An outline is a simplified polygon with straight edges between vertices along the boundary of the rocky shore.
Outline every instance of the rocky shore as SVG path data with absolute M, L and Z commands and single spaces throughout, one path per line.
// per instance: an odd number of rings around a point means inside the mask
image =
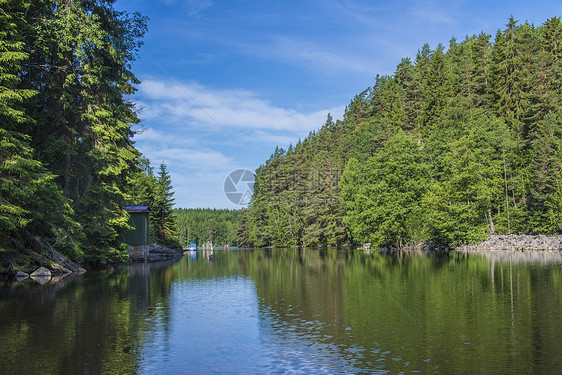
M 562 251 L 562 236 L 528 235 L 517 235 L 512 234 L 508 235 L 492 235 L 484 241 L 478 244 L 471 244 L 460 246 L 454 250 L 462 252 L 483 251 L 549 251 L 558 252 Z
M 436 246 L 427 243 L 411 244 L 398 248 L 396 247 L 383 247 L 379 248 L 379 252 L 385 254 L 392 254 L 400 252 L 425 254 L 436 253 L 445 253 L 451 251 L 466 254 L 495 254 L 494 257 L 511 258 L 510 254 L 525 254 L 524 258 L 541 259 L 545 257 L 551 258 L 553 257 L 562 259 L 562 235 L 557 236 L 535 235 L 521 235 L 512 234 L 508 235 L 492 235 L 480 243 L 468 244 L 453 248 Z M 370 250 L 370 244 L 364 244 L 359 250 Z M 522 258 L 520 255 L 516 258 Z
M 171 260 L 182 257 L 184 251 L 168 248 L 163 246 L 157 245 L 150 245 L 149 248 L 149 252 L 146 262 L 155 262 Z
M 13 279 L 17 281 L 21 281 L 30 278 L 41 283 L 45 283 L 53 278 L 62 279 L 70 275 L 79 275 L 87 271 L 77 263 L 71 261 L 67 258 L 52 249 L 48 253 L 44 254 L 42 259 L 34 254 L 34 262 L 25 267 L 21 267 L 17 272 L 11 273 L 7 273 L 2 276 L 8 280 Z M 148 262 L 160 262 L 172 260 L 180 258 L 183 254 L 181 250 L 177 250 L 158 245 L 151 245 L 149 248 L 149 254 L 146 260 Z
M 475 244 L 465 245 L 455 249 L 458 254 L 479 255 L 495 262 L 524 263 L 557 264 L 562 264 L 562 236 L 526 235 L 493 235 L 481 243 Z

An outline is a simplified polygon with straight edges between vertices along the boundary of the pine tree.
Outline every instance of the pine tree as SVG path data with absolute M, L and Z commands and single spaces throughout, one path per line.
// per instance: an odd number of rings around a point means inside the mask
M 73 211 L 54 182 L 55 176 L 47 170 L 37 158 L 31 144 L 30 131 L 35 123 L 26 111 L 30 101 L 37 91 L 27 87 L 22 81 L 23 67 L 29 56 L 26 50 L 24 31 L 29 31 L 30 27 L 25 18 L 25 12 L 32 5 L 28 2 L 12 1 L 4 1 L 0 10 L 0 191 L 0 265 L 5 266 L 9 259 L 20 258 L 22 253 L 34 250 L 41 252 L 44 247 L 58 246 L 59 250 L 78 259 L 82 256 L 81 252 L 71 241 L 67 241 L 68 235 L 76 228 L 76 224 L 69 218 Z
M 129 185 L 131 186 L 126 203 L 133 205 L 141 204 L 152 205 L 154 201 L 156 185 L 157 183 L 153 170 L 148 159 L 143 156 L 139 156 L 135 164 L 136 166 L 136 170 L 130 177 Z
M 83 246 L 87 261 L 93 263 L 109 263 L 126 259 L 127 253 L 120 234 L 128 227 L 128 217 L 121 207 L 127 199 L 128 182 L 139 152 L 133 147 L 131 127 L 139 121 L 127 96 L 135 91 L 133 85 L 139 83 L 129 69 L 146 27 L 146 19 L 137 14 L 132 15 L 114 10 L 111 1 L 78 1 L 68 2 L 35 2 L 30 11 L 37 23 L 34 27 L 38 34 L 29 38 L 30 63 L 24 77 L 26 82 L 34 82 L 41 87 L 41 96 L 36 96 L 29 107 L 29 113 L 36 121 L 30 145 L 41 152 L 41 160 L 56 176 L 66 198 L 70 200 L 74 211 L 74 219 L 80 223 L 80 232 L 84 239 Z
M 537 133 L 531 153 L 532 161 L 529 166 L 529 173 L 531 177 L 529 183 L 530 194 L 528 203 L 529 209 L 529 221 L 528 228 L 534 231 L 554 235 L 561 234 L 562 228 L 562 111 L 552 112 L 538 125 Z
M 450 95 L 447 85 L 447 75 L 443 52 L 443 46 L 439 45 L 431 55 L 429 62 L 429 70 L 423 75 L 427 76 L 423 85 L 424 99 L 422 109 L 425 119 L 423 125 L 422 133 L 427 135 L 433 128 L 437 119 L 438 119 L 444 106 L 445 106 L 447 99 Z M 425 59 L 422 63 L 426 64 Z
M 176 232 L 177 226 L 175 217 L 173 213 L 174 195 L 171 178 L 166 169 L 166 165 L 161 163 L 157 178 L 153 203 L 151 207 L 151 212 L 152 223 L 157 242 L 167 246 L 179 247 L 176 238 Z
M 472 57 L 473 61 L 471 74 L 472 78 L 471 91 L 474 104 L 479 107 L 489 108 L 490 94 L 490 52 L 491 45 L 490 41 L 491 35 L 481 32 L 476 38 L 472 46 Z

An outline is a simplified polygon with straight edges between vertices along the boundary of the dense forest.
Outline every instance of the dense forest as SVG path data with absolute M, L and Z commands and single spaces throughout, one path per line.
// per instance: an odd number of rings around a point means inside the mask
M 342 120 L 334 121 L 329 115 L 323 127 L 286 150 L 277 148 L 266 163 L 258 168 L 252 204 L 242 217 L 241 243 L 258 246 L 332 245 L 369 242 L 377 246 L 400 246 L 424 242 L 437 246 L 453 247 L 460 244 L 480 240 L 491 234 L 513 233 L 558 234 L 562 228 L 562 107 L 562 22 L 555 16 L 538 27 L 527 23 L 521 24 L 513 18 L 493 37 L 485 33 L 466 37 L 463 41 L 451 40 L 447 49 L 439 44 L 434 50 L 426 43 L 413 59 L 405 58 L 399 63 L 393 75 L 376 77 L 375 84 L 356 96 L 347 107 Z
M 166 170 L 155 178 L 142 155 L 133 146 L 133 128 L 139 121 L 130 98 L 139 82 L 132 72 L 131 67 L 147 27 L 147 19 L 139 14 L 115 11 L 113 1 L 97 0 L 62 1 L 54 0 L 3 0 L 0 5 L 0 268 L 5 269 L 24 264 L 55 250 L 77 261 L 89 264 L 105 264 L 127 259 L 127 245 L 123 243 L 122 232 L 130 228 L 128 214 L 120 207 L 124 204 L 153 203 L 159 199 L 164 210 L 170 211 L 171 187 Z M 151 178 L 155 181 L 153 191 L 136 191 L 132 188 Z M 161 237 L 173 237 L 174 225 L 162 224 L 165 228 L 155 230 Z M 139 196 L 148 200 L 138 203 Z
M 236 246 L 237 243 L 241 210 L 215 209 L 180 209 L 173 210 L 177 223 L 177 237 L 180 244 L 185 247 L 192 243 L 196 243 L 200 246 L 208 241 L 212 241 L 214 246 Z

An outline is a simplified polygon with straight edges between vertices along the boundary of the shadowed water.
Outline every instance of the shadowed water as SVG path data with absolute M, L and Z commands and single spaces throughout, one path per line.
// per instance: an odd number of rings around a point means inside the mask
M 295 374 L 380 373 L 501 374 L 562 373 L 562 270 L 560 262 L 487 258 L 476 255 L 447 254 L 440 256 L 402 255 L 394 256 L 333 249 L 215 250 L 213 262 L 205 253 L 185 257 L 171 264 L 137 264 L 96 273 L 92 271 L 76 279 L 41 285 L 31 280 L 0 285 L 0 365 L 3 373 L 89 373 Z

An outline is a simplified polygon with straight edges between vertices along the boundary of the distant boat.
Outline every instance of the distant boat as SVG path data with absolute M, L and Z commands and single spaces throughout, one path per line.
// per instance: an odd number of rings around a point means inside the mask
M 197 244 L 195 243 L 190 243 L 189 246 L 189 250 L 197 250 Z

